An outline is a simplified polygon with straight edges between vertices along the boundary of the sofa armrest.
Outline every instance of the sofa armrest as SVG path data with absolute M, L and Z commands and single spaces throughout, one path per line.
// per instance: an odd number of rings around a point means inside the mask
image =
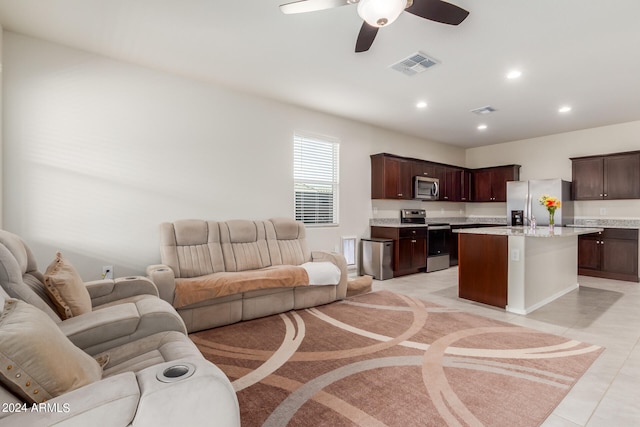
M 142 276 L 131 276 L 114 279 L 116 280 L 107 279 L 85 282 L 88 291 L 92 302 L 92 306 L 94 307 L 138 295 L 149 295 L 158 296 L 158 290 L 153 282 L 147 278 Z
M 175 276 L 173 271 L 169 266 L 161 264 L 157 264 L 155 265 L 151 265 L 147 267 L 146 271 L 149 278 L 155 285 L 157 287 L 160 298 L 168 302 L 173 305 L 175 290 Z
M 182 359 L 153 366 L 140 371 L 136 374 L 142 394 L 134 421 L 133 426 L 171 427 L 180 425 L 187 426 L 215 425 L 219 427 L 240 427 L 239 407 L 235 391 L 225 374 L 213 364 L 203 359 L 197 358 Z M 186 367 L 193 368 L 192 375 L 171 377 L 165 383 L 157 377 L 163 373 L 177 367 Z
M 321 251 L 312 251 L 311 255 L 313 262 L 330 262 L 334 264 L 339 268 L 341 273 L 340 280 L 336 289 L 336 299 L 343 299 L 346 297 L 347 289 L 347 282 L 348 278 L 347 274 L 347 265 L 345 257 L 341 254 L 335 252 Z
M 64 334 L 78 347 L 85 350 L 96 345 L 114 340 L 118 338 L 132 335 L 136 330 L 140 321 L 140 315 L 135 303 L 125 303 L 107 307 L 88 313 L 72 317 L 61 322 L 58 325 Z
M 159 332 L 176 331 L 186 335 L 187 331 L 184 322 L 171 305 L 166 302 L 155 297 L 146 297 L 134 302 L 110 305 L 79 316 L 72 317 L 61 322 L 58 325 L 62 331 L 75 345 L 91 355 L 95 355 L 108 349 L 152 335 Z
M 134 372 L 127 372 L 101 380 L 57 397 L 39 405 L 26 405 L 26 412 L 16 412 L 2 419 L 0 424 L 4 427 L 45 427 L 53 425 L 60 426 L 87 426 L 99 424 L 120 427 L 129 426 L 134 419 L 140 397 L 140 389 Z

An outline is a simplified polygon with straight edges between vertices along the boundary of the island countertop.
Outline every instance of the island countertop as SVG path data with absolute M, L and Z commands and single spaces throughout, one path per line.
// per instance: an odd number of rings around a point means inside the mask
M 534 229 L 529 227 L 516 226 L 512 227 L 495 227 L 479 228 L 457 229 L 452 231 L 456 233 L 504 236 L 518 236 L 542 238 L 553 238 L 572 237 L 584 234 L 589 234 L 603 231 L 603 228 L 569 227 L 556 227 L 551 232 L 548 226 L 540 226 Z

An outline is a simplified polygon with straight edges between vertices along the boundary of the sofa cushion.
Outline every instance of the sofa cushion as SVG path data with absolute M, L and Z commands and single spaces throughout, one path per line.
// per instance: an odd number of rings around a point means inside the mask
M 238 220 L 232 220 L 219 223 L 220 231 L 220 238 L 225 267 L 225 271 L 230 272 L 236 272 L 259 269 L 268 267 L 272 264 L 266 239 L 264 223 L 260 221 Z
M 26 303 L 16 299 L 6 299 L 0 295 L 0 306 L 3 310 L 0 316 L 0 382 L 24 401 L 30 403 L 39 403 L 101 379 L 103 370 L 92 357 L 73 345 L 52 320 L 40 310 Z
M 55 258 L 47 268 L 44 275 L 45 289 L 54 303 L 61 317 L 65 319 L 92 311 L 91 299 L 84 283 L 75 269 L 58 251 Z
M 264 222 L 265 226 L 267 241 L 271 258 L 272 265 L 299 265 L 305 262 L 311 261 L 311 253 L 306 241 L 306 233 L 303 223 L 287 218 L 273 218 Z
M 271 266 L 263 269 L 239 272 L 222 272 L 196 278 L 182 278 L 176 279 L 176 290 L 173 304 L 176 309 L 200 302 L 228 295 L 237 294 L 260 289 L 267 289 L 285 287 L 305 286 L 309 284 L 309 276 L 304 268 L 296 266 Z
M 173 223 L 165 222 L 160 225 L 160 244 L 162 262 L 167 265 L 173 270 L 176 277 L 195 277 L 217 272 L 224 271 L 224 264 L 220 242 L 220 236 L 218 223 L 213 221 L 195 220 L 179 220 Z

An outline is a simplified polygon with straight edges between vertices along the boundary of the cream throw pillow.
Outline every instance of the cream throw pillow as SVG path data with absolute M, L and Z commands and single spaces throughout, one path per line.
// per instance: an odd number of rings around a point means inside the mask
M 56 257 L 47 268 L 44 275 L 45 289 L 54 303 L 60 316 L 65 319 L 92 311 L 91 299 L 84 283 L 75 269 L 66 259 L 62 257 L 61 253 L 57 252 Z
M 0 295 L 0 306 L 3 311 L 0 317 L 0 382 L 24 401 L 28 403 L 39 403 L 101 379 L 103 370 L 94 359 L 73 344 L 44 312 L 22 301 L 15 299 L 5 299 Z

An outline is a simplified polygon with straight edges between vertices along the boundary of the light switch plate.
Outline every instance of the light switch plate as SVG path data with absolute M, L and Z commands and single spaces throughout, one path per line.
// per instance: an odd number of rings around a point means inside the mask
M 511 252 L 511 260 L 514 261 L 520 261 L 520 253 L 519 249 L 512 249 Z

